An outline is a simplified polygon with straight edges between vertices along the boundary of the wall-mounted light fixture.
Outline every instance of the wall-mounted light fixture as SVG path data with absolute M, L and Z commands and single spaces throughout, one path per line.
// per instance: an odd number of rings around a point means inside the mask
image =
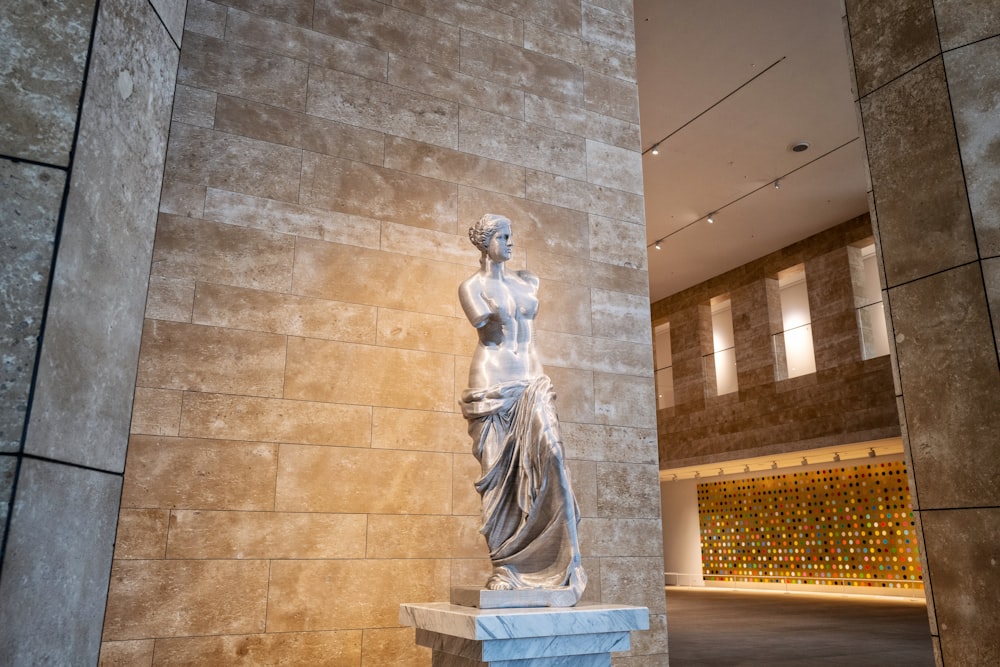
M 744 466 L 744 472 L 747 473 L 751 472 L 750 466 L 748 464 Z
M 874 448 L 870 448 L 869 452 L 868 453 L 868 457 L 873 458 L 876 456 L 876 452 L 875 452 Z
M 835 453 L 833 458 L 833 462 L 840 462 L 841 458 L 839 454 L 840 453 Z
M 803 457 L 801 461 L 801 465 L 805 466 L 808 465 L 808 461 L 806 457 Z
M 777 465 L 776 461 L 772 461 L 771 468 L 772 470 L 776 470 L 778 467 L 778 463 Z

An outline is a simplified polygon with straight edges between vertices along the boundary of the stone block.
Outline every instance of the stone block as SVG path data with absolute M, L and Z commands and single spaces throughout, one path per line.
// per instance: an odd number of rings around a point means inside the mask
M 0 541 L 4 538 L 6 531 L 8 515 L 12 498 L 14 483 L 16 477 L 18 457 L 12 455 L 0 454 L 0 526 L 2 526 L 2 530 L 0 530 Z
M 90 60 L 86 99 L 82 105 L 74 159 L 73 182 L 65 202 L 59 249 L 51 285 L 43 349 L 39 358 L 32 413 L 24 451 L 36 455 L 120 473 L 123 465 L 149 268 L 175 72 L 178 51 L 149 4 L 100 7 Z
M 635 32 L 631 15 L 592 4 L 583 4 L 581 14 L 582 22 L 581 35 L 582 39 L 587 42 L 597 44 L 607 49 L 628 54 L 635 54 Z
M 359 628 L 325 632 L 248 634 L 198 637 L 175 637 L 158 639 L 156 643 L 156 665 L 208 664 L 238 666 L 302 664 L 323 665 L 331 667 L 356 667 L 361 661 L 363 632 Z
M 195 280 L 183 278 L 172 278 L 160 276 L 151 276 L 149 282 L 146 298 L 145 318 L 190 323 L 191 319 L 195 292 Z
M 525 23 L 524 48 L 578 64 L 587 71 L 592 71 L 631 82 L 636 82 L 636 59 L 634 53 L 626 53 L 609 49 L 571 34 L 553 29 L 547 24 Z
M 181 44 L 184 27 L 187 0 L 151 0 L 151 3 L 157 15 L 159 16 L 174 42 Z
M 639 101 L 636 83 L 586 70 L 584 80 L 585 105 L 587 109 L 602 116 L 620 120 L 637 128 L 639 121 Z M 633 133 L 630 137 L 634 140 L 621 147 L 637 153 L 641 147 L 639 140 Z M 622 188 L 630 190 L 633 188 Z
M 987 298 L 993 326 L 994 336 L 994 342 L 998 349 L 1000 349 L 1000 258 L 991 258 L 981 262 Z
M 454 232 L 457 191 L 456 185 L 442 180 L 428 178 L 404 172 L 307 152 L 303 159 L 301 190 L 298 201 L 307 206 L 343 213 L 397 222 L 417 227 L 446 232 Z
M 551 252 L 531 248 L 528 263 L 529 269 L 536 273 L 543 281 L 551 279 L 562 282 L 573 283 L 613 291 L 642 296 L 647 295 L 649 287 L 647 273 L 643 271 Z
M 4 350 L 0 370 L 0 452 L 19 452 L 23 429 L 49 280 L 57 221 L 65 179 L 63 171 L 29 164 L 0 160 L 0 237 L 0 284 L 4 285 L 4 299 L 0 325 L 0 349 Z
M 526 170 L 526 194 L 528 199 L 600 215 L 639 224 L 644 224 L 644 201 L 642 196 L 548 173 L 534 170 Z
M 519 247 L 529 252 L 540 250 L 578 257 L 586 257 L 589 253 L 589 227 L 586 215 L 579 211 L 472 188 L 459 186 L 458 220 L 462 222 L 460 232 L 464 233 L 473 223 L 489 212 L 500 214 L 509 218 L 512 223 L 512 238 L 516 253 Z M 588 284 L 559 277 L 553 279 L 566 283 Z
M 591 461 L 581 461 L 567 458 L 567 466 L 571 475 L 571 481 L 575 496 L 580 509 L 580 517 L 599 517 L 598 486 L 598 463 Z
M 449 354 L 457 349 L 471 348 L 470 339 L 474 339 L 472 328 L 464 319 L 384 308 L 378 310 L 377 345 L 381 346 L 445 354 Z
M 449 587 L 449 561 L 420 559 L 372 560 L 327 560 L 323 561 L 289 560 L 272 562 L 267 609 L 267 627 L 270 632 L 316 631 L 338 628 L 394 627 L 397 622 L 399 604 L 408 599 L 446 599 Z
M 591 305 L 594 336 L 643 344 L 652 340 L 652 334 L 649 315 L 649 298 L 644 296 L 620 293 L 591 287 Z
M 378 81 L 385 81 L 387 56 L 386 50 L 369 47 L 354 40 L 341 39 L 309 29 L 312 22 L 312 2 L 304 2 L 304 20 L 289 20 L 262 12 L 259 2 L 244 2 L 245 8 L 255 13 L 229 9 L 226 25 L 226 40 L 315 65 L 361 76 Z M 273 6 L 280 6 L 285 3 L 275 2 Z
M 604 114 L 535 95 L 526 95 L 524 102 L 524 119 L 529 122 L 581 136 L 625 149 L 637 150 L 640 146 L 639 122 L 629 122 Z
M 392 4 L 401 9 L 484 35 L 514 44 L 520 44 L 523 39 L 523 21 L 518 17 L 469 2 L 440 3 L 433 0 L 393 0 Z
M 867 5 L 860 0 L 847 0 L 846 7 L 859 92 L 862 97 L 919 65 L 940 52 L 933 3 L 928 1 L 894 0 L 874 6 Z
M 583 518 L 579 526 L 582 555 L 593 557 L 620 557 L 624 556 L 645 557 L 661 556 L 663 546 L 660 518 L 639 519 L 635 518 L 595 518 Z
M 304 206 L 209 188 L 207 192 L 202 218 L 229 225 L 369 248 L 379 248 L 380 225 L 378 221 L 371 218 Z
M 169 537 L 166 558 L 180 560 L 219 559 L 335 559 L 364 557 L 366 516 L 358 514 L 327 514 L 312 512 L 303 513 L 175 510 L 170 514 Z
M 563 422 L 562 428 L 568 458 L 595 461 L 611 461 L 629 463 L 650 463 L 655 465 L 658 461 L 656 431 L 652 428 L 637 428 L 629 426 L 614 426 L 585 423 L 571 423 Z
M 278 291 L 287 290 L 292 280 L 292 265 L 294 253 L 294 239 L 287 235 L 168 215 L 160 214 L 152 260 L 153 264 L 152 272 L 155 276 Z
M 216 108 L 219 95 L 212 91 L 196 88 L 181 84 L 177 84 L 173 104 L 172 120 L 188 125 L 211 129 L 215 123 Z
M 406 58 L 394 54 L 389 58 L 388 75 L 388 82 L 392 85 L 434 96 L 455 103 L 514 118 L 523 118 L 525 109 L 525 94 L 520 90 L 495 83 L 450 69 L 425 62 Z M 452 7 L 455 5 L 439 5 L 443 7 Z
M 94 0 L 84 0 L 51 7 L 42 5 L 28 4 L 8 7 L 0 34 L 0 61 L 4 62 L 5 75 L 0 86 L 0 154 L 68 167 L 77 115 L 95 8 Z
M 147 320 L 143 332 L 143 354 L 139 362 L 137 384 L 141 387 L 241 394 L 254 396 L 278 397 L 282 395 L 284 381 L 286 340 L 284 336 L 271 334 L 152 320 Z
M 302 162 L 302 150 L 176 122 L 172 124 L 165 168 L 169 178 L 200 185 L 293 203 L 298 200 L 300 170 Z
M 225 95 L 218 95 L 218 104 L 214 106 L 215 114 L 214 129 L 255 139 L 371 164 L 381 164 L 383 157 L 383 147 L 384 135 L 380 132 L 350 126 L 315 116 Z
M 646 271 L 647 267 L 647 257 L 645 249 L 645 231 L 644 226 L 592 214 L 589 216 L 590 234 L 590 258 L 596 261 Z M 638 182 L 641 187 L 641 178 Z
M 548 331 L 539 336 L 539 354 L 543 364 L 584 370 L 652 377 L 651 346 L 608 339 L 595 339 L 590 337 Z
M 453 396 L 451 380 L 455 361 L 450 355 L 301 338 L 289 338 L 287 348 L 285 398 L 300 400 L 446 411 L 451 409 Z
M 125 641 L 103 642 L 97 667 L 152 667 L 153 663 L 154 639 L 146 640 L 131 640 Z
M 605 462 L 597 462 L 596 467 L 597 472 L 598 512 L 600 517 L 614 519 L 659 519 L 660 493 L 658 471 L 657 467 L 647 464 L 636 464 Z
M 0 663 L 11 665 L 72 664 L 85 656 L 96 662 L 100 641 L 100 618 L 107 593 L 108 569 L 112 556 L 121 480 L 120 476 L 25 457 L 21 463 L 14 503 L 11 508 L 3 562 L 4 576 L 0 583 Z
M 542 303 L 536 321 L 539 330 L 560 332 L 585 336 L 591 335 L 591 290 L 585 286 L 548 281 L 540 286 L 540 298 Z
M 565 439 L 565 427 L 567 422 L 582 422 L 589 423 L 595 421 L 594 376 L 592 371 L 550 366 L 544 370 L 552 381 L 553 387 L 557 395 L 556 405 Z
M 642 156 L 638 151 L 626 149 L 587 139 L 587 180 L 593 183 L 618 190 L 623 190 L 638 195 L 642 195 Z
M 227 6 L 208 0 L 189 0 L 186 14 L 184 27 L 185 31 L 220 39 L 224 38 L 227 16 Z
M 385 143 L 385 167 L 410 173 L 523 198 L 525 187 L 525 170 L 515 165 L 400 137 L 387 137 Z
M 292 292 L 307 296 L 450 316 L 456 316 L 458 310 L 457 287 L 469 273 L 469 267 L 452 265 L 427 259 L 365 249 L 344 245 L 316 241 L 300 240 L 296 244 L 294 275 Z M 454 301 L 441 301 L 440 294 L 456 294 Z
M 331 69 L 315 67 L 309 70 L 309 94 L 305 110 L 310 114 L 335 121 L 445 147 L 456 148 L 458 143 L 458 105 L 450 101 Z
M 479 533 L 480 523 L 478 516 L 431 516 L 374 514 L 368 516 L 368 525 L 365 557 L 372 559 L 406 559 L 437 558 L 490 559 L 485 541 Z
M 482 476 L 481 466 L 472 453 L 471 448 L 471 440 L 466 436 L 467 451 L 453 455 L 452 510 L 452 515 L 481 516 L 481 497 L 475 489 L 474 485 Z M 481 581 L 485 582 L 486 578 Z
M 466 228 L 456 233 L 423 229 L 405 224 L 383 222 L 381 226 L 381 239 L 380 249 L 386 252 L 425 258 L 432 258 L 452 264 L 459 264 L 472 269 L 479 266 L 479 254 L 470 241 Z M 516 262 L 521 257 L 519 264 L 523 265 L 523 251 L 519 253 L 515 250 L 511 261 Z M 508 267 L 512 266 L 508 261 Z
M 983 408 L 1000 400 L 1000 371 L 997 367 L 995 342 L 979 263 L 974 263 L 890 290 L 896 349 L 905 406 L 907 431 L 921 510 L 997 506 L 1000 502 L 1000 490 L 994 482 L 1000 475 L 1000 460 L 995 456 L 996 434 L 1000 428 L 1000 412 Z
M 159 210 L 164 213 L 197 218 L 203 217 L 207 187 L 176 180 L 167 175 L 164 180 L 161 192 Z
M 934 0 L 934 11 L 942 50 L 947 51 L 990 37 L 1000 34 L 1000 7 L 990 0 Z
M 208 283 L 199 283 L 195 294 L 192 317 L 193 323 L 209 326 L 359 343 L 374 343 L 376 338 L 376 307 L 370 306 Z
M 268 561 L 264 560 L 116 560 L 111 571 L 111 581 L 103 635 L 105 641 L 198 635 L 234 635 L 264 632 L 268 587 Z
M 452 468 L 450 455 L 439 453 L 394 451 L 296 445 L 281 445 L 274 510 L 290 512 L 319 512 L 430 515 L 450 514 L 452 502 Z
M 1000 187 L 996 176 L 1000 168 L 1000 157 L 995 148 L 998 130 L 996 120 L 1000 113 L 1000 101 L 994 93 L 1000 86 L 1000 74 L 995 65 L 1000 59 L 1000 38 L 995 37 L 945 54 L 944 59 L 965 179 L 980 258 L 1000 256 Z M 984 5 L 979 8 L 1000 25 L 1000 9 L 995 6 L 988 10 Z M 981 19 L 978 15 L 971 25 L 977 25 Z M 994 34 L 1000 32 L 999 25 Z
M 410 628 L 366 628 L 364 631 L 362 660 L 361 667 L 379 667 L 396 662 L 400 664 L 430 664 L 431 656 L 431 650 L 418 645 L 414 641 L 414 631 Z M 430 4 L 434 0 L 428 0 Z
M 988 665 L 1000 661 L 1000 643 L 983 639 L 997 636 L 1000 631 L 1000 606 L 996 594 L 1000 581 L 997 573 L 996 546 L 1000 537 L 997 527 L 1000 523 L 1000 511 L 995 506 L 990 508 L 925 511 L 920 512 L 927 562 L 933 587 L 933 607 L 940 633 L 940 652 L 944 664 Z
M 460 413 L 376 407 L 372 409 L 372 448 L 400 450 L 411 450 L 434 451 L 471 455 L 471 442 L 466 432 L 467 423 Z
M 459 120 L 462 130 L 458 138 L 457 148 L 461 151 L 537 170 L 581 180 L 587 179 L 587 149 L 584 138 L 578 136 L 470 107 L 459 108 Z
M 459 26 L 428 18 L 407 11 L 403 11 L 374 0 L 357 0 L 348 4 L 337 0 L 317 0 L 314 5 L 313 28 L 331 35 L 370 46 L 388 52 L 399 53 L 407 57 L 456 70 L 459 64 Z
M 130 442 L 121 502 L 124 509 L 151 508 L 175 508 L 217 510 L 271 510 L 274 505 L 274 489 L 277 461 L 277 445 L 159 436 L 133 435 Z
M 176 81 L 193 87 L 298 111 L 305 111 L 308 70 L 308 63 L 196 33 L 189 33 L 185 38 Z
M 181 436 L 244 441 L 368 447 L 371 440 L 371 407 L 364 405 L 349 405 L 195 392 L 185 394 L 179 432 Z
M 967 198 L 953 196 L 965 188 L 943 64 L 941 58 L 936 58 L 862 99 L 869 159 L 878 214 L 878 229 L 887 282 L 890 287 L 971 261 L 977 257 L 973 227 Z
M 544 97 L 548 97 L 564 103 L 581 104 L 583 100 L 583 70 L 577 65 L 511 44 L 493 39 L 470 31 L 464 31 L 461 37 L 461 72 L 475 77 Z
M 138 559 L 165 559 L 168 531 L 169 509 L 131 509 L 125 508 L 120 511 L 115 542 L 114 556 L 115 560 Z
M 595 388 L 595 410 L 598 423 L 616 426 L 636 426 L 646 428 L 655 428 L 656 420 L 655 384 L 653 377 L 638 377 L 632 374 L 616 373 L 596 373 L 594 378 Z M 653 368 L 650 361 L 648 368 Z
M 179 391 L 150 388 L 137 387 L 133 403 L 133 410 L 130 428 L 130 433 L 153 435 L 177 435 L 180 426 L 183 392 Z
M 603 602 L 610 604 L 622 604 L 619 600 L 630 600 L 632 604 L 642 605 L 648 608 L 651 614 L 666 614 L 666 608 L 664 591 L 662 557 L 610 557 L 601 559 L 601 586 Z

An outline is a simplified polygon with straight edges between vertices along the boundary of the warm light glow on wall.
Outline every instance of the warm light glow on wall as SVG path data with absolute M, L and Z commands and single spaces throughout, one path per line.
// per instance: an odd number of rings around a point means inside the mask
M 841 585 L 892 588 L 922 588 L 921 568 L 905 464 L 901 460 L 753 478 L 700 483 L 697 488 L 702 546 L 703 571 L 706 580 Z

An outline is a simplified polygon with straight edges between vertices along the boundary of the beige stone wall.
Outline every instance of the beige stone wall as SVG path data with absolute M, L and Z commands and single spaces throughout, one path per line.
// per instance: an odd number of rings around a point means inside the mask
M 870 204 L 878 237 L 885 299 L 889 306 L 897 399 L 922 546 L 931 629 L 940 666 L 1000 664 L 1000 576 L 994 555 L 1000 542 L 1000 470 L 997 434 L 1000 428 L 1000 369 L 998 361 L 1000 314 L 1000 123 L 1000 12 L 994 0 L 897 1 L 870 4 L 848 0 L 844 22 L 852 52 L 860 123 L 866 140 L 870 178 Z
M 872 238 L 871 220 L 867 214 L 841 224 L 651 305 L 654 326 L 669 320 L 676 406 L 658 411 L 658 431 L 661 466 L 667 468 L 900 436 L 889 356 L 862 359 L 856 312 L 860 290 L 854 283 L 859 271 L 852 268 L 852 260 L 860 262 L 858 245 Z M 777 272 L 801 263 L 805 269 L 817 372 L 778 381 L 772 335 L 781 331 L 781 310 L 777 301 Z M 705 368 L 704 357 L 712 352 L 710 299 L 728 294 L 732 307 L 739 392 L 715 396 L 715 376 Z
M 582 512 L 581 541 L 590 582 L 585 600 L 648 605 L 654 630 L 635 634 L 632 652 L 615 660 L 621 666 L 662 665 L 666 649 L 656 441 L 631 3 L 625 0 L 524 2 L 325 0 L 289 2 L 191 0 L 188 8 L 152 267 L 102 656 L 103 664 L 258 663 L 280 658 L 291 664 L 427 665 L 430 657 L 397 622 L 398 603 L 447 599 L 452 585 L 483 583 L 489 568 L 472 484 L 478 473 L 458 407 L 475 339 L 457 301 L 457 286 L 479 266 L 465 230 L 486 211 L 505 214 L 514 221 L 515 264 L 538 273 L 542 282 L 538 337 L 545 365 L 556 385 L 569 463 Z

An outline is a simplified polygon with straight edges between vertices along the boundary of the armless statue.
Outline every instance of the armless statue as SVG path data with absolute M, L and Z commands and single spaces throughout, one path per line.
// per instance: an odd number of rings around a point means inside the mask
M 474 484 L 482 499 L 482 526 L 493 568 L 485 588 L 496 590 L 553 589 L 569 592 L 570 606 L 578 601 L 587 583 L 582 566 L 578 538 L 579 509 L 572 490 L 554 403 L 555 394 L 538 358 L 533 337 L 534 321 L 539 306 L 537 277 L 527 271 L 507 271 L 506 264 L 512 253 L 511 222 L 505 217 L 488 213 L 469 229 L 470 240 L 481 251 L 480 270 L 461 284 L 458 295 L 466 316 L 479 334 L 471 364 L 468 389 L 463 392 L 461 405 L 473 443 L 473 452 L 481 465 L 482 477 Z

